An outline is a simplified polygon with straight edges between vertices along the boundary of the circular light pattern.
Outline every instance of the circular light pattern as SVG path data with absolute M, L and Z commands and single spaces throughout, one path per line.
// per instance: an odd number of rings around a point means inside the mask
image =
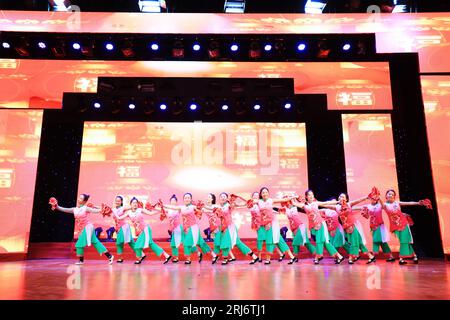
M 105 47 L 106 47 L 106 49 L 110 51 L 114 49 L 114 45 L 111 43 L 107 43 Z
M 72 47 L 74 48 L 72 49 L 79 50 L 81 47 L 79 43 L 73 43 Z
M 153 51 L 157 51 L 159 49 L 159 45 L 155 43 L 152 43 L 151 46 L 150 46 Z
M 38 45 L 39 48 L 44 49 L 46 48 L 46 44 L 43 42 L 39 42 Z
M 228 110 L 229 106 L 228 108 L 228 105 L 224 104 L 223 106 L 222 104 L 222 110 L 224 110 L 224 111 Z
M 99 108 L 101 107 L 101 104 L 97 102 L 95 102 L 94 105 L 94 107 L 98 109 Z
M 10 44 L 7 42 L 3 42 L 2 45 L 3 48 L 8 49 L 10 48 Z
M 199 44 L 194 44 L 193 47 L 194 52 L 195 51 L 199 51 L 201 47 L 200 46 Z
M 166 110 L 167 109 L 167 105 L 165 104 L 161 104 L 160 107 L 161 110 Z
M 135 109 L 135 107 L 136 107 L 134 103 L 130 103 L 128 107 L 130 107 L 128 108 L 132 110 Z
M 347 43 L 341 48 L 345 51 L 348 51 L 351 47 L 351 45 Z
M 297 50 L 298 49 L 300 51 L 304 51 L 306 48 L 306 44 L 302 43 L 298 44 Z
M 292 103 L 285 103 L 284 107 L 286 108 L 284 109 L 290 109 L 292 105 L 290 104 Z
M 254 106 L 254 110 L 258 110 L 262 107 L 258 104 L 255 104 Z
M 268 44 L 267 44 L 264 46 L 264 50 L 267 51 L 271 51 L 272 47 L 272 45 Z
M 234 45 L 231 45 L 230 49 L 232 50 L 230 51 L 236 52 L 238 49 L 238 45 L 237 44 L 233 44 Z
M 197 105 L 194 103 L 193 102 L 190 106 L 191 111 L 192 110 L 196 110 L 197 109 Z

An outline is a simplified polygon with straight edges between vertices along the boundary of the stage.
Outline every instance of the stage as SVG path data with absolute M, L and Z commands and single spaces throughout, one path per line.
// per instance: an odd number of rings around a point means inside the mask
M 440 260 L 421 260 L 419 265 L 415 265 L 408 261 L 408 265 L 401 266 L 397 263 L 389 263 L 379 260 L 375 265 L 367 266 L 364 260 L 360 260 L 354 265 L 348 265 L 347 260 L 338 266 L 329 258 L 324 259 L 319 266 L 313 265 L 312 259 L 303 259 L 293 265 L 288 265 L 286 260 L 281 263 L 275 260 L 268 266 L 261 263 L 249 266 L 248 261 L 241 260 L 225 266 L 219 264 L 211 265 L 209 256 L 201 264 L 194 262 L 190 265 L 168 263 L 166 266 L 154 260 L 146 261 L 138 266 L 129 261 L 122 264 L 109 265 L 105 260 L 87 260 L 83 266 L 74 266 L 74 259 L 45 259 L 0 263 L 0 299 L 104 300 L 114 299 L 123 300 L 276 300 L 377 300 L 422 299 L 426 300 L 447 299 L 450 295 L 450 265 Z

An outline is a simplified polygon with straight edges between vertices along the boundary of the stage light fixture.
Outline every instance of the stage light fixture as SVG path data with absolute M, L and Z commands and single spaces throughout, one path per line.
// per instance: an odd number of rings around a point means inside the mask
M 305 5 L 304 9 L 306 14 L 322 14 L 323 11 L 327 3 L 327 1 L 325 0 L 308 0 Z
M 49 4 L 51 8 L 51 11 L 61 11 L 66 12 L 68 11 L 68 7 L 70 7 L 70 1 L 66 0 L 49 0 Z M 67 3 L 67 7 L 66 5 Z
M 190 106 L 190 110 L 194 111 L 195 110 L 197 109 L 197 104 L 195 103 L 191 103 Z
M 164 104 L 160 104 L 160 110 L 166 110 L 167 109 L 167 105 L 163 103 Z
M 111 43 L 109 42 L 105 44 L 105 46 L 106 50 L 111 51 L 114 49 L 114 45 Z
M 299 43 L 297 47 L 297 50 L 300 51 L 304 51 L 306 48 L 306 44 L 304 43 Z
M 151 50 L 155 51 L 159 50 L 159 45 L 156 43 L 151 43 L 150 47 L 151 49 Z
M 11 45 L 7 42 L 3 42 L 2 45 L 3 48 L 6 49 L 12 48 L 11 47 Z
M 271 51 L 272 49 L 272 45 L 271 44 L 267 44 L 264 46 L 264 50 L 267 52 Z
M 254 41 L 250 43 L 249 56 L 250 59 L 259 59 L 261 56 L 261 51 L 259 43 L 255 41 Z
M 72 44 L 73 49 L 75 50 L 79 50 L 81 47 L 82 46 L 78 43 L 76 42 Z
M 82 44 L 80 48 L 81 53 L 85 56 L 88 57 L 92 57 L 93 55 L 94 45 L 93 41 L 89 41 L 91 42 L 87 44 Z
M 131 58 L 135 56 L 135 53 L 133 47 L 133 43 L 129 39 L 125 39 L 127 40 L 124 40 L 123 46 L 121 46 L 121 51 L 124 57 L 127 58 Z
M 128 106 L 128 107 L 130 110 L 134 110 L 136 107 L 137 106 L 133 103 L 130 103 Z
M 284 108 L 286 109 L 290 109 L 292 106 L 292 104 L 288 102 L 284 104 Z
M 233 1 L 226 0 L 224 4 L 224 12 L 227 13 L 244 13 L 245 11 L 245 0 L 231 0 Z
M 253 110 L 260 110 L 261 109 L 261 105 L 258 103 L 256 103 L 253 108 L 255 109 Z
M 201 48 L 201 46 L 197 43 L 196 42 L 193 46 L 193 50 L 195 51 L 199 51 Z
M 323 58 L 321 59 L 328 58 L 328 57 L 331 51 L 328 46 L 325 40 L 320 40 L 317 45 L 318 49 L 317 54 L 317 58 Z
M 93 104 L 94 108 L 98 109 L 101 108 L 101 104 L 98 102 L 96 102 Z
M 236 44 L 232 44 L 230 47 L 230 50 L 234 52 L 236 52 L 239 48 L 240 47 Z
M 174 42 L 172 50 L 172 57 L 175 58 L 184 58 L 184 46 L 182 41 L 180 40 L 178 40 Z
M 63 40 L 59 40 L 55 45 L 51 47 L 51 50 L 55 58 L 64 58 L 66 55 L 66 44 Z
M 211 41 L 209 45 L 208 51 L 208 55 L 210 59 L 216 59 L 220 57 L 220 46 L 218 41 Z
M 24 38 L 20 38 L 17 45 L 14 48 L 17 53 L 21 56 L 23 57 L 27 57 L 30 56 L 30 45 L 28 41 Z
M 229 106 L 227 104 L 223 104 L 222 106 L 222 110 L 225 111 L 229 109 Z
M 347 43 L 343 45 L 342 50 L 347 51 L 351 49 L 351 45 L 348 43 Z
M 154 13 L 160 13 L 161 11 L 161 5 L 160 0 L 139 0 L 138 3 L 139 7 L 141 12 Z
M 47 47 L 45 43 L 41 41 L 42 42 L 38 42 L 38 47 L 41 49 L 45 49 Z

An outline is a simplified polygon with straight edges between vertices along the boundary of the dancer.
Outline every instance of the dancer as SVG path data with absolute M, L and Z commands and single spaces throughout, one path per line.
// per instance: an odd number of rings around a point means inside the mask
M 353 206 L 366 200 L 371 199 L 367 196 L 350 202 L 347 194 L 341 193 L 338 198 L 338 204 L 334 205 L 325 205 L 325 207 L 335 210 L 337 212 L 342 223 L 343 228 L 346 233 L 348 242 L 350 243 L 348 264 L 354 264 L 357 259 L 360 251 L 368 256 L 369 259 L 366 264 L 374 263 L 376 260 L 375 256 L 365 246 L 366 242 L 362 226 L 356 217 L 356 213 L 351 210 Z
M 293 203 L 307 214 L 309 226 L 311 234 L 315 235 L 315 242 L 316 252 L 314 260 L 313 259 L 314 264 L 318 264 L 323 258 L 323 249 L 325 248 L 331 256 L 335 258 L 335 263 L 340 264 L 345 259 L 335 248 L 330 242 L 330 240 L 327 225 L 322 216 L 319 209 L 319 206 L 336 204 L 336 201 L 332 201 L 322 202 L 315 199 L 313 191 L 309 189 L 305 193 L 306 199 L 295 199 Z
M 171 232 L 171 239 L 170 244 L 172 252 L 172 262 L 175 263 L 179 262 L 179 248 L 182 242 L 182 233 L 181 214 L 179 210 L 168 209 L 167 215 L 163 208 L 159 208 L 161 211 L 161 217 L 160 215 L 161 222 L 167 218 L 169 222 L 169 229 Z M 178 200 L 174 193 L 169 200 L 171 205 L 177 205 Z
M 339 221 L 339 217 L 338 213 L 334 210 L 330 209 L 320 209 L 322 216 L 326 222 L 330 237 L 330 242 L 337 250 L 342 247 L 348 253 L 350 249 L 350 246 L 345 237 L 345 233 L 343 228 Z M 355 260 L 356 262 L 359 258 L 359 255 Z M 331 199 L 331 201 L 336 201 L 335 199 Z
M 235 208 L 234 201 L 230 204 L 228 193 L 222 192 L 219 197 L 219 207 L 215 210 L 221 222 L 220 225 L 221 225 L 220 244 L 220 251 L 222 252 L 224 261 L 223 260 L 222 265 L 225 265 L 229 263 L 228 256 L 232 248 L 236 245 L 241 252 L 245 255 L 249 255 L 253 260 L 249 264 L 253 264 L 258 261 L 258 257 L 254 254 L 252 250 L 241 241 L 239 237 L 238 232 L 236 225 L 232 222 L 232 212 Z
M 135 250 L 134 242 L 131 231 L 130 225 L 126 222 L 124 214 L 124 210 L 129 210 L 129 207 L 125 208 L 123 205 L 123 197 L 119 195 L 120 196 L 116 196 L 112 210 L 112 216 L 114 220 L 117 237 L 116 238 L 116 246 L 118 258 L 117 263 L 123 263 L 123 259 L 122 256 L 125 244 L 129 244 L 133 251 Z
M 55 198 L 51 198 L 49 204 L 51 204 L 53 210 L 57 210 L 66 213 L 74 214 L 75 220 L 75 226 L 78 233 L 78 239 L 75 245 L 76 249 L 76 254 L 79 259 L 80 260 L 74 264 L 81 265 L 84 263 L 84 250 L 86 246 L 88 247 L 93 245 L 94 247 L 100 255 L 105 254 L 110 264 L 113 264 L 114 257 L 104 246 L 97 237 L 94 231 L 94 226 L 90 219 L 90 213 L 101 213 L 102 209 L 92 208 L 86 205 L 90 195 L 86 194 L 80 194 L 77 200 L 77 207 L 67 208 L 59 206 Z
M 310 242 L 305 225 L 303 223 L 300 217 L 297 206 L 294 205 L 292 200 L 283 203 L 285 210 L 279 210 L 285 213 L 288 218 L 291 231 L 294 237 L 292 242 L 294 254 L 297 255 L 294 259 L 294 262 L 298 262 L 298 257 L 300 251 L 300 247 L 305 246 L 311 254 L 315 254 L 316 248 Z
M 144 249 L 149 248 L 158 256 L 163 255 L 165 259 L 163 263 L 166 264 L 172 257 L 153 241 L 152 236 L 152 231 L 150 226 L 144 219 L 144 214 L 149 215 L 154 215 L 160 213 L 156 211 L 150 211 L 151 207 L 152 206 L 148 206 L 149 209 L 143 208 L 139 208 L 139 202 L 137 198 L 133 197 L 130 202 L 130 208 L 124 211 L 122 218 L 129 217 L 135 227 L 137 239 L 134 245 L 135 252 L 138 259 L 134 264 L 141 264 L 146 257 L 145 253 L 143 253 Z
M 199 230 L 197 222 L 196 213 L 195 215 L 196 207 L 192 203 L 192 193 L 185 193 L 183 197 L 184 204 L 183 206 L 175 205 L 163 205 L 161 202 L 162 207 L 166 209 L 178 210 L 181 214 L 183 231 L 182 236 L 182 241 L 186 258 L 185 264 L 191 264 L 191 254 L 196 251 L 196 246 L 199 246 L 203 253 L 211 252 L 213 259 L 213 264 L 217 260 L 217 256 L 209 247 L 201 236 Z M 201 262 L 202 254 L 199 257 L 199 262 Z
M 382 215 L 382 206 L 379 200 L 379 194 L 371 198 L 371 203 L 360 207 L 354 207 L 353 210 L 355 211 L 360 210 L 363 217 L 369 219 L 373 242 L 373 253 L 377 254 L 381 248 L 383 253 L 389 254 L 389 258 L 385 261 L 394 263 L 395 259 L 390 248 L 388 243 L 390 239 L 389 233 L 384 223 Z
M 401 206 L 415 206 L 419 205 L 424 206 L 428 209 L 432 209 L 431 202 L 427 199 L 416 202 L 412 202 L 396 201 L 396 191 L 390 188 L 386 193 L 386 203 L 380 198 L 379 200 L 383 208 L 388 215 L 390 222 L 390 231 L 396 235 L 400 242 L 399 263 L 401 265 L 407 264 L 404 258 L 413 258 L 413 263 L 418 264 L 419 260 L 413 248 L 413 239 L 410 228 L 412 221 L 411 217 L 401 211 Z
M 270 264 L 271 254 L 272 256 L 275 246 L 275 245 L 279 243 L 281 252 L 284 253 L 288 253 L 290 259 L 289 264 L 292 264 L 295 260 L 295 258 L 284 240 L 280 235 L 280 230 L 279 226 L 278 221 L 274 213 L 273 204 L 285 202 L 293 199 L 293 197 L 290 197 L 282 199 L 274 199 L 270 198 L 269 191 L 267 187 L 260 188 L 259 196 L 258 205 L 261 217 L 261 224 L 265 230 L 264 242 L 266 243 L 266 248 L 267 254 L 266 261 L 263 263 L 267 265 Z

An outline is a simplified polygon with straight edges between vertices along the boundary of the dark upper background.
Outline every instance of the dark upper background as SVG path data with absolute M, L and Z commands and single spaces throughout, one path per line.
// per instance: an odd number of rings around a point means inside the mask
M 377 5 L 381 8 L 381 12 L 390 12 L 394 9 L 395 3 L 408 5 L 408 12 L 437 12 L 450 11 L 450 0 L 337 0 L 320 0 L 327 3 L 323 13 L 362 13 L 367 12 L 367 7 L 371 5 Z M 306 0 L 246 0 L 245 13 L 305 13 L 304 9 Z M 138 0 L 66 0 L 66 5 L 76 5 L 80 7 L 81 11 L 106 12 L 140 12 Z M 224 0 L 166 0 L 167 8 L 167 12 L 190 13 L 224 13 Z M 54 0 L 0 0 L 0 10 L 26 10 L 51 11 Z

